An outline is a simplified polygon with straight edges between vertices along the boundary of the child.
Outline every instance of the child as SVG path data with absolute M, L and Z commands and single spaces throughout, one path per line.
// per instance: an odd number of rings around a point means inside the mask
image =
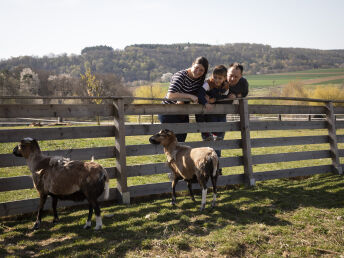
M 229 86 L 226 80 L 227 74 L 227 68 L 223 65 L 219 65 L 214 68 L 211 78 L 205 81 L 203 85 L 203 94 L 199 94 L 199 102 L 207 107 L 210 104 L 214 103 L 218 100 L 227 98 L 229 91 Z M 207 115 L 200 115 L 196 117 L 198 122 L 226 122 L 226 114 L 211 114 Z M 223 140 L 224 138 L 225 132 L 202 132 L 201 134 L 203 141 L 210 141 Z M 220 150 L 216 150 L 219 157 L 221 156 Z

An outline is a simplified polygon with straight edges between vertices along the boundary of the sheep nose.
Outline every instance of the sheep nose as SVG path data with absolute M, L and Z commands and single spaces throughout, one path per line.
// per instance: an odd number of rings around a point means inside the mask
M 22 157 L 21 153 L 20 153 L 17 145 L 13 150 L 13 154 L 18 157 Z
M 149 138 L 149 142 L 152 144 L 159 144 L 159 142 L 154 139 L 154 136 L 152 136 Z

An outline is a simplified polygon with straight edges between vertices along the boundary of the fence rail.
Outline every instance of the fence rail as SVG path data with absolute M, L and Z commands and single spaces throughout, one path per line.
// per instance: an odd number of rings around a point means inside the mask
M 111 178 L 117 179 L 117 188 L 111 189 L 110 198 L 129 203 L 132 197 L 170 192 L 170 182 L 132 186 L 128 186 L 127 179 L 131 177 L 160 174 L 170 171 L 165 163 L 159 163 L 132 165 L 127 165 L 127 157 L 163 154 L 163 147 L 148 144 L 134 145 L 126 145 L 126 136 L 151 135 L 166 127 L 177 133 L 187 132 L 192 133 L 211 131 L 237 131 L 241 133 L 241 139 L 235 139 L 211 142 L 192 142 L 186 143 L 192 147 L 209 146 L 218 149 L 242 149 L 242 155 L 231 157 L 221 157 L 220 162 L 220 167 L 231 167 L 242 166 L 244 173 L 219 177 L 218 185 L 242 184 L 254 185 L 256 181 L 260 181 L 298 176 L 303 176 L 333 172 L 341 175 L 343 168 L 340 162 L 340 157 L 344 157 L 344 150 L 338 147 L 338 143 L 344 143 L 344 135 L 338 134 L 337 129 L 344 129 L 344 121 L 337 121 L 335 116 L 344 114 L 344 107 L 333 107 L 333 102 L 325 100 L 314 100 L 314 102 L 324 102 L 324 106 L 288 105 L 248 105 L 247 99 L 239 99 L 239 105 L 225 104 L 217 104 L 214 109 L 207 111 L 200 105 L 129 104 L 126 98 L 107 98 L 112 100 L 114 104 L 56 104 L 52 105 L 40 104 L 0 104 L 0 118 L 9 119 L 20 117 L 43 118 L 55 118 L 59 117 L 88 119 L 97 116 L 113 117 L 113 125 L 46 128 L 14 129 L 6 129 L 0 130 L 0 143 L 14 145 L 23 138 L 29 136 L 41 140 L 55 140 L 97 138 L 106 137 L 113 139 L 113 146 L 80 148 L 45 151 L 49 155 L 57 155 L 66 156 L 72 159 L 86 160 L 93 156 L 97 159 L 116 159 L 112 166 L 107 168 Z M 126 116 L 134 115 L 181 114 L 217 114 L 221 113 L 238 116 L 241 120 L 216 123 L 160 124 L 129 124 L 125 122 Z M 310 160 L 329 159 L 330 163 L 326 165 L 260 172 L 253 172 L 253 166 L 273 163 Z M 295 136 L 268 138 L 251 138 L 251 131 L 282 130 L 305 130 L 327 129 L 327 135 L 305 136 Z M 38 198 L 0 203 L 0 216 L 13 215 L 35 211 L 38 204 Z M 284 146 L 311 145 L 315 144 L 328 144 L 329 148 L 325 150 L 266 154 L 262 155 L 252 155 L 252 148 L 271 147 L 281 147 L 282 151 Z M 0 192 L 27 189 L 33 188 L 31 176 L 24 176 L 0 177 Z M 268 115 L 310 115 L 323 115 L 324 120 L 287 121 L 281 120 L 272 121 L 252 119 L 253 116 Z M 25 162 L 9 153 L 2 153 L 0 157 L 0 169 L 6 167 L 24 166 Z M 176 190 L 186 190 L 186 185 L 182 182 Z M 71 206 L 74 202 L 61 202 L 62 206 Z M 298 99 L 294 101 L 306 101 Z

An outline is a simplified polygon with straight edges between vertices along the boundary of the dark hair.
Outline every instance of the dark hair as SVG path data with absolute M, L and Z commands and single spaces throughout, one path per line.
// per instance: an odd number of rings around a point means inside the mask
M 194 60 L 193 64 L 201 64 L 204 68 L 205 70 L 203 76 L 201 77 L 202 79 L 202 81 L 204 81 L 206 77 L 208 71 L 208 67 L 209 65 L 208 60 L 204 57 L 198 57 Z
M 223 65 L 219 65 L 215 67 L 213 71 L 213 75 L 216 74 L 216 75 L 225 76 L 226 78 L 227 72 L 227 68 Z
M 237 70 L 238 68 L 241 72 L 242 74 L 244 69 L 243 66 L 241 64 L 237 63 L 233 63 L 230 65 L 230 69 L 232 67 Z

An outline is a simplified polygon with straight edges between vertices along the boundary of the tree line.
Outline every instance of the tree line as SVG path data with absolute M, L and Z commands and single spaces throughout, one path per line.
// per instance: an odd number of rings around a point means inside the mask
M 85 96 L 90 96 L 94 97 L 103 96 L 131 96 L 132 94 L 130 90 L 124 84 L 121 78 L 112 73 L 103 74 L 101 73 L 91 73 L 90 68 L 86 68 L 86 71 L 77 77 L 74 77 L 66 73 L 56 74 L 46 70 L 34 70 L 30 68 L 18 69 L 20 68 L 12 70 L 5 70 L 0 72 L 0 96 L 11 96 L 15 95 L 28 96 L 48 96 L 63 97 L 76 96 L 80 97 Z M 0 103 L 13 103 L 14 100 L 0 100 Z M 83 102 L 90 102 L 101 103 L 101 100 L 86 100 Z M 45 99 L 43 103 L 50 103 L 53 101 Z M 25 101 L 18 101 L 21 103 L 25 103 Z
M 46 71 L 52 74 L 67 74 L 74 78 L 80 77 L 80 74 L 84 74 L 89 67 L 91 72 L 97 74 L 113 74 L 126 82 L 141 81 L 161 81 L 161 77 L 167 73 L 173 73 L 179 70 L 191 66 L 190 62 L 199 56 L 205 56 L 210 61 L 211 67 L 220 64 L 228 65 L 233 62 L 239 62 L 243 64 L 246 74 L 261 74 L 281 72 L 287 72 L 311 69 L 344 67 L 344 50 L 325 50 L 298 48 L 273 48 L 269 45 L 241 43 L 219 45 L 197 44 L 172 44 L 168 45 L 158 44 L 140 44 L 128 46 L 122 50 L 114 49 L 108 46 L 97 46 L 84 48 L 79 55 L 67 55 L 67 54 L 38 57 L 32 56 L 22 56 L 0 61 L 0 70 L 2 74 L 17 73 L 18 79 L 18 72 L 25 68 L 29 68 L 35 71 Z

